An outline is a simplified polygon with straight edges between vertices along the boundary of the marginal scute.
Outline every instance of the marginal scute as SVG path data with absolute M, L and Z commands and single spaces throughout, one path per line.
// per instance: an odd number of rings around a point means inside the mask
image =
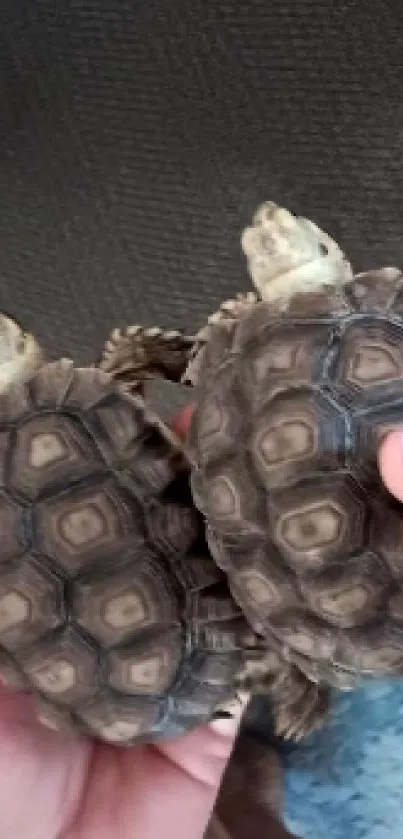
M 258 490 L 248 469 L 245 462 L 240 459 L 237 464 L 237 469 L 232 468 L 212 470 L 209 479 L 209 493 L 206 505 L 209 521 L 222 533 L 241 532 L 258 524 L 257 520 L 258 512 Z
M 95 736 L 111 744 L 128 746 L 144 735 L 158 723 L 161 716 L 161 707 L 157 702 L 153 702 L 148 698 L 135 697 L 131 699 L 106 694 L 105 697 L 94 702 L 84 704 L 78 711 L 79 716 Z
M 0 571 L 0 643 L 8 650 L 15 651 L 39 639 L 48 632 L 64 622 L 65 617 L 62 582 L 35 561 L 27 554 L 10 568 L 4 567 Z
M 193 446 L 191 430 L 190 435 L 190 452 L 196 449 L 198 455 L 197 462 L 203 463 L 213 461 L 232 449 L 234 435 L 241 438 L 244 432 L 242 410 L 233 394 L 229 393 L 218 394 L 219 382 L 209 398 L 201 397 L 199 403 L 195 409 L 195 416 L 191 419 L 192 427 L 197 427 L 199 432 Z

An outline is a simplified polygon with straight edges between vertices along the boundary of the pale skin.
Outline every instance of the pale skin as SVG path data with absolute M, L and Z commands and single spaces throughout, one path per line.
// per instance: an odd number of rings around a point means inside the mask
M 0 839 L 16 836 L 20 839 L 115 839 L 202 839 L 213 809 L 222 777 L 231 754 L 244 705 L 240 706 L 232 718 L 201 727 L 178 739 L 164 741 L 157 745 L 120 749 L 82 739 L 71 739 L 46 729 L 36 722 L 29 699 L 9 693 L 3 688 L 0 693 Z M 385 484 L 396 497 L 403 501 L 403 435 L 393 431 L 382 443 L 379 453 L 379 466 Z M 184 433 L 189 423 L 191 409 L 186 409 L 175 427 Z

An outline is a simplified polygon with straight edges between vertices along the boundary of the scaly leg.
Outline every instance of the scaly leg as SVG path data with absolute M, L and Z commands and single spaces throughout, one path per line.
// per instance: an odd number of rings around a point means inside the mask
M 146 380 L 161 378 L 175 382 L 179 382 L 187 365 L 195 340 L 194 336 L 188 336 L 173 330 L 167 331 L 157 328 L 148 328 L 137 325 L 126 328 L 114 330 L 105 345 L 99 364 L 101 369 L 112 374 L 116 379 L 129 384 L 132 389 L 141 389 Z
M 328 687 L 311 681 L 295 666 L 281 661 L 275 653 L 268 653 L 266 661 L 261 657 L 254 662 L 250 660 L 247 670 L 240 678 L 238 682 L 239 689 L 254 694 L 265 694 L 270 700 L 275 731 L 276 735 L 287 740 L 298 741 L 322 726 L 329 710 L 331 697 L 331 692 Z
M 210 339 L 214 330 L 224 323 L 231 327 L 245 310 L 256 302 L 257 298 L 254 293 L 240 294 L 233 300 L 223 302 L 218 311 L 211 315 L 206 325 L 195 335 L 187 335 L 176 330 L 163 330 L 157 327 L 149 328 L 138 325 L 113 330 L 104 347 L 98 366 L 103 370 L 112 374 L 115 378 L 128 384 L 132 388 L 141 390 L 146 380 L 161 378 L 177 383 L 196 384 L 195 370 L 198 357 Z

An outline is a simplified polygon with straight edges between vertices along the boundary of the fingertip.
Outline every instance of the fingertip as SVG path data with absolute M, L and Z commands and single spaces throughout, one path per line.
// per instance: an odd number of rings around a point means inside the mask
M 403 502 L 403 430 L 394 430 L 385 437 L 380 446 L 378 456 L 378 463 L 382 479 L 386 487 L 392 495 Z

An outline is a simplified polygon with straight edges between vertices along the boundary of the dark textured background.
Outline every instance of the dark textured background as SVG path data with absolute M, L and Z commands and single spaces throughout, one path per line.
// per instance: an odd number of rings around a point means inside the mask
M 260 201 L 271 197 L 311 217 L 339 239 L 360 268 L 379 262 L 403 262 L 402 142 L 403 138 L 403 11 L 395 12 L 399 4 L 377 0 L 340 0 L 335 5 L 314 0 L 130 0 L 2 0 L 0 18 L 0 305 L 35 329 L 54 353 L 71 353 L 77 358 L 92 360 L 111 326 L 132 321 L 196 327 L 219 300 L 247 284 L 238 233 Z

